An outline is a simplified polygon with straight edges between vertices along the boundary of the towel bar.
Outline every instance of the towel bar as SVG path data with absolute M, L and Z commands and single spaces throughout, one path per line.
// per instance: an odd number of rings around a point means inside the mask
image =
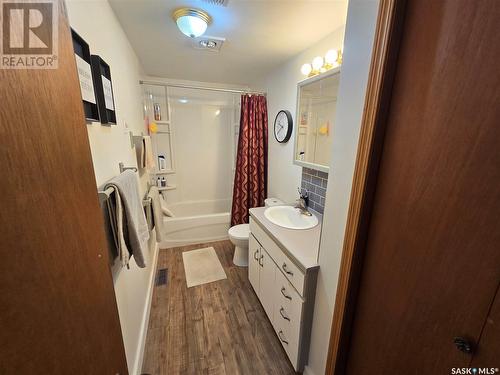
M 134 172 L 138 172 L 138 171 L 137 167 L 125 167 L 123 163 L 121 162 L 120 161 L 119 166 L 120 173 L 122 173 L 126 170 L 133 170 Z

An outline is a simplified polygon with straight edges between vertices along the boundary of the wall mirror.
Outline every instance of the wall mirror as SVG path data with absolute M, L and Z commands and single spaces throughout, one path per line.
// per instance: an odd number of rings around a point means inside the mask
M 325 172 L 329 172 L 329 167 L 332 142 L 333 139 L 332 134 L 336 111 L 337 97 L 340 74 L 340 67 L 339 67 L 309 78 L 298 83 L 297 88 L 297 107 L 294 158 L 294 163 L 298 165 Z

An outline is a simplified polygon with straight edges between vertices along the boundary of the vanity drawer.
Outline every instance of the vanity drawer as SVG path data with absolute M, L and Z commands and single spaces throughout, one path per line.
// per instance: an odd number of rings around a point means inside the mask
M 286 333 L 291 340 L 295 342 L 299 342 L 301 321 L 302 321 L 302 312 L 304 303 L 302 299 L 290 283 L 281 272 L 277 271 L 276 274 L 276 284 L 274 300 L 275 301 L 274 312 L 275 310 L 274 319 L 275 321 L 279 321 L 281 326 L 286 328 Z
M 302 297 L 304 292 L 304 285 L 305 275 L 288 257 L 278 246 L 270 236 L 256 223 L 250 217 L 250 231 L 275 262 L 278 267 L 285 275 Z
M 304 286 L 305 276 L 302 272 L 286 255 L 282 253 L 282 257 L 277 265 L 280 270 L 291 283 L 302 297 L 304 294 Z
M 290 330 L 288 326 L 281 321 L 283 320 L 277 320 L 273 326 L 280 342 L 285 350 L 295 370 L 298 370 L 298 353 L 299 345 L 298 341 L 291 336 L 289 332 Z

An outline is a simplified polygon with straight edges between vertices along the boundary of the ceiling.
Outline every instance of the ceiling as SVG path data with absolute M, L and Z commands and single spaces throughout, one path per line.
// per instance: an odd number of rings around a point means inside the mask
M 288 59 L 306 49 L 344 24 L 347 11 L 347 0 L 229 0 L 227 7 L 212 4 L 209 0 L 110 0 L 111 5 L 141 62 L 146 74 L 156 76 L 176 79 L 233 84 L 248 85 Z M 193 41 L 180 32 L 171 17 L 173 10 L 183 6 L 190 6 L 206 10 L 213 19 L 204 36 L 227 38 L 220 52 L 193 49 Z

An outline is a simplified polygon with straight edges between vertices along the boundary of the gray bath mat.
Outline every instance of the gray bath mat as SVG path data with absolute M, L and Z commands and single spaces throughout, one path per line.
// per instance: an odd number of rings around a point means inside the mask
M 208 283 L 227 278 L 226 274 L 221 264 L 213 247 L 199 249 L 185 252 L 182 253 L 187 286 L 187 288 Z

